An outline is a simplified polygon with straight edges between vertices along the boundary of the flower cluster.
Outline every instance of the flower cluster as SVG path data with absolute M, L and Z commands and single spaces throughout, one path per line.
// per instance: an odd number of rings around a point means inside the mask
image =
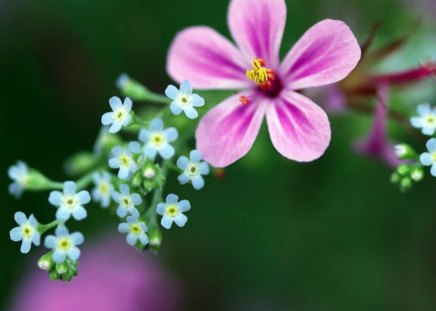
M 105 209 L 112 211 L 120 218 L 119 232 L 125 234 L 127 243 L 141 250 L 149 249 L 158 250 L 162 239 L 158 217 L 162 216 L 160 222 L 162 228 L 170 229 L 173 222 L 181 228 L 188 222 L 185 213 L 191 206 L 188 200 L 179 200 L 176 194 L 167 194 L 165 202 L 163 196 L 164 185 L 171 169 L 177 171 L 180 184 L 191 182 L 194 188 L 198 190 L 204 187 L 205 182 L 203 176 L 209 174 L 209 167 L 198 150 L 192 150 L 189 154 L 189 158 L 184 155 L 186 144 L 179 136 L 179 130 L 173 126 L 166 127 L 164 123 L 171 122 L 183 111 L 188 120 L 198 118 L 197 107 L 204 106 L 204 99 L 193 92 L 191 84 L 184 80 L 179 89 L 172 85 L 168 86 L 165 92 L 168 97 L 152 94 L 167 104 L 167 113 L 163 110 L 150 120 L 143 120 L 140 110 L 136 116 L 132 110 L 133 102 L 128 96 L 123 100 L 114 96 L 109 101 L 112 112 L 105 113 L 101 118 L 102 128 L 92 154 L 81 153 L 72 157 L 67 166 L 68 172 L 83 175 L 77 181 L 53 182 L 20 160 L 7 171 L 12 181 L 8 191 L 18 199 L 25 190 L 40 191 L 49 191 L 47 202 L 56 208 L 55 219 L 47 224 L 40 224 L 32 214 L 28 218 L 23 212 L 16 212 L 15 219 L 18 225 L 10 231 L 10 240 L 21 243 L 21 253 L 28 253 L 32 245 L 39 246 L 44 235 L 44 246 L 50 250 L 39 259 L 38 266 L 47 271 L 51 279 L 69 281 L 77 274 L 78 261 L 81 253 L 79 247 L 85 241 L 82 232 L 70 232 L 66 225 L 72 220 L 83 221 L 90 211 L 87 206 L 91 201 Z M 130 78 L 125 77 L 125 85 L 129 84 Z M 54 234 L 45 234 L 54 228 Z M 188 126 L 187 131 L 191 131 L 194 127 Z M 125 141 L 121 134 L 129 139 Z

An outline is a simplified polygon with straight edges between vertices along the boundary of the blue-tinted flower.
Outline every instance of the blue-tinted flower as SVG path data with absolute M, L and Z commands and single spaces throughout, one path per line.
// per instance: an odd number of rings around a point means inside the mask
M 18 198 L 20 197 L 24 189 L 25 189 L 30 176 L 30 172 L 28 167 L 24 162 L 20 161 L 18 161 L 16 165 L 11 166 L 8 171 L 8 175 L 13 181 L 14 182 L 9 185 L 9 193 L 15 197 Z
M 145 144 L 143 151 L 144 156 L 153 161 L 158 153 L 163 159 L 169 159 L 174 155 L 175 151 L 173 147 L 168 143 L 174 142 L 178 138 L 178 134 L 177 130 L 173 127 L 164 129 L 164 122 L 160 119 L 152 119 L 149 129 L 141 129 L 139 136 L 139 140 Z
M 184 172 L 178 176 L 178 179 L 181 184 L 185 184 L 190 181 L 195 189 L 198 190 L 204 187 L 204 180 L 202 175 L 207 175 L 209 172 L 209 167 L 207 163 L 203 161 L 201 161 L 202 157 L 200 151 L 196 150 L 192 150 L 190 153 L 190 158 L 183 156 L 179 157 L 177 161 L 177 166 Z
M 129 216 L 127 219 L 127 223 L 123 223 L 119 224 L 118 231 L 121 233 L 127 233 L 126 241 L 130 245 L 134 246 L 139 240 L 142 245 L 146 246 L 149 242 L 148 235 L 147 237 L 146 233 L 148 229 L 143 221 L 139 221 L 137 217 L 133 216 Z
M 25 254 L 29 252 L 32 243 L 39 247 L 40 243 L 40 234 L 37 229 L 38 223 L 34 216 L 32 214 L 28 219 L 25 214 L 21 212 L 16 212 L 14 216 L 15 222 L 20 225 L 10 230 L 10 239 L 15 242 L 23 241 L 20 249 L 21 253 Z
M 179 227 L 183 227 L 187 221 L 187 217 L 182 213 L 190 210 L 190 204 L 188 200 L 182 200 L 178 203 L 178 196 L 174 194 L 169 194 L 166 198 L 166 203 L 159 203 L 156 208 L 157 214 L 162 215 L 161 224 L 164 228 L 169 229 L 171 228 L 173 222 L 175 222 Z
M 436 107 L 431 108 L 431 107 L 428 103 L 424 103 L 417 107 L 418 116 L 415 116 L 410 119 L 412 126 L 416 128 L 421 129 L 422 133 L 426 135 L 433 135 L 436 130 Z
M 109 133 L 116 133 L 120 131 L 122 127 L 127 126 L 130 122 L 132 117 L 130 113 L 132 106 L 132 102 L 130 98 L 126 97 L 123 104 L 120 98 L 115 96 L 110 98 L 109 103 L 113 112 L 108 112 L 103 115 L 101 119 L 102 124 L 106 126 L 111 125 L 109 129 Z
M 119 205 L 117 209 L 117 215 L 122 218 L 129 214 L 136 217 L 139 217 L 139 213 L 135 206 L 141 205 L 142 201 L 140 194 L 134 193 L 130 193 L 129 187 L 125 184 L 121 184 L 119 188 L 120 188 L 120 192 L 113 192 L 112 196 L 114 201 L 118 203 Z
M 82 244 L 84 241 L 83 233 L 77 232 L 70 234 L 68 230 L 65 226 L 58 226 L 55 231 L 56 236 L 52 235 L 48 235 L 45 239 L 44 243 L 46 247 L 53 250 L 52 258 L 54 262 L 60 264 L 64 262 L 67 257 L 74 261 L 78 260 L 80 256 L 80 250 L 77 246 Z
M 93 179 L 95 186 L 95 187 L 92 191 L 92 196 L 94 200 L 95 201 L 100 203 L 102 207 L 106 208 L 109 206 L 111 198 L 112 193 L 114 189 L 113 185 L 111 183 L 111 177 L 109 173 L 108 172 L 105 172 L 101 173 L 94 173 L 93 175 Z
M 87 217 L 87 212 L 83 205 L 88 204 L 91 199 L 89 192 L 85 190 L 76 193 L 76 183 L 71 181 L 66 181 L 63 186 L 63 193 L 59 191 L 52 191 L 49 196 L 49 202 L 58 208 L 56 215 L 57 219 L 63 222 L 67 220 L 72 216 L 76 220 L 81 220 Z
M 129 77 L 126 73 L 121 73 L 117 79 L 115 84 L 117 88 L 122 90 L 125 86 L 129 79 Z
M 109 166 L 114 169 L 119 169 L 118 176 L 121 179 L 127 180 L 135 172 L 137 168 L 137 164 L 133 158 L 132 153 L 128 150 L 117 146 L 113 148 L 111 152 L 112 156 L 109 160 Z
M 194 107 L 199 107 L 204 106 L 204 99 L 196 94 L 192 94 L 192 87 L 189 81 L 183 81 L 180 86 L 180 90 L 175 87 L 174 85 L 170 85 L 166 88 L 165 93 L 168 98 L 172 99 L 172 103 L 170 104 L 170 108 L 171 112 L 175 115 L 179 115 L 183 111 L 189 119 L 194 119 L 198 117 L 198 113 Z
M 420 162 L 425 166 L 431 166 L 431 175 L 435 177 L 436 177 L 436 140 L 435 138 L 431 138 L 426 144 L 426 146 L 429 152 L 422 153 L 420 156 Z

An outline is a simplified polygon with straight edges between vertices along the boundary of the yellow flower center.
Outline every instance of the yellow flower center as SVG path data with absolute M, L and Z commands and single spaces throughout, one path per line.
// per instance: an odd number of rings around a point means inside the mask
M 432 156 L 433 162 L 436 162 L 436 152 L 432 153 Z
M 272 85 L 271 81 L 275 80 L 275 74 L 273 70 L 266 67 L 265 66 L 265 62 L 263 59 L 259 58 L 255 58 L 252 62 L 251 64 L 253 68 L 246 71 L 246 75 L 249 80 L 253 81 L 263 89 L 266 90 L 271 89 Z
M 179 211 L 177 205 L 172 204 L 172 205 L 167 206 L 166 213 L 169 217 L 173 217 L 177 216 L 177 215 Z
M 436 118 L 433 116 L 427 116 L 425 120 L 426 123 L 430 125 L 434 125 L 436 122 Z
M 107 194 L 109 190 L 109 187 L 107 183 L 103 182 L 100 185 L 100 192 L 104 194 Z
M 123 205 L 128 206 L 130 206 L 131 202 L 130 198 L 126 196 L 124 197 L 123 197 L 122 201 Z
M 27 238 L 31 238 L 32 235 L 34 230 L 32 227 L 33 226 L 28 225 L 24 225 L 22 228 L 22 233 L 23 237 Z
M 122 155 L 120 158 L 121 165 L 125 167 L 128 167 L 130 164 L 130 158 L 126 155 Z
M 59 240 L 58 244 L 58 248 L 60 248 L 62 250 L 66 251 L 71 248 L 72 244 L 71 240 L 68 238 L 63 238 Z
M 75 197 L 71 196 L 64 198 L 64 202 L 66 206 L 66 207 L 71 208 L 72 208 L 76 205 L 77 201 Z
M 140 225 L 138 224 L 132 224 L 130 227 L 130 231 L 135 234 L 137 235 L 141 233 L 142 231 L 142 229 Z
M 165 137 L 160 133 L 154 133 L 153 135 L 152 133 L 151 140 L 152 144 L 156 146 L 157 147 L 162 145 L 165 141 Z
M 120 109 L 118 110 L 114 113 L 115 115 L 115 117 L 116 121 L 121 122 L 125 119 L 125 117 L 126 113 L 125 113 L 124 109 Z
M 194 175 L 198 172 L 198 169 L 196 164 L 191 164 L 189 165 L 187 170 L 189 174 Z

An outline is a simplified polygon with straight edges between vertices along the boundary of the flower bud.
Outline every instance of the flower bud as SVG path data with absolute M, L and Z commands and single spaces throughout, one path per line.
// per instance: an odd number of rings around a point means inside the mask
M 51 269 L 54 264 L 52 257 L 52 253 L 51 251 L 47 253 L 40 257 L 37 263 L 38 267 L 43 270 L 48 271 Z
M 395 153 L 398 158 L 402 160 L 413 160 L 417 158 L 417 155 L 413 148 L 410 145 L 406 144 L 399 144 L 394 147 L 395 149 Z
M 66 171 L 69 175 L 75 176 L 79 176 L 82 175 L 92 169 L 96 164 L 98 160 L 96 156 L 92 153 L 86 152 L 80 152 L 67 159 L 64 166 Z

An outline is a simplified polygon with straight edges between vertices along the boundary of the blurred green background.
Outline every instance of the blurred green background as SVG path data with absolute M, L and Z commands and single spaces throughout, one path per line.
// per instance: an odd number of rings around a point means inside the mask
M 325 156 L 314 163 L 298 164 L 282 159 L 270 144 L 265 126 L 254 149 L 246 158 L 229 168 L 223 182 L 210 177 L 204 190 L 197 192 L 173 183 L 168 187 L 190 199 L 193 208 L 189 213 L 189 223 L 185 228 L 164 232 L 163 249 L 158 256 L 171 273 L 182 282 L 188 298 L 181 310 L 310 310 L 318 311 L 363 310 L 436 310 L 436 212 L 434 195 L 435 181 L 429 178 L 410 192 L 403 194 L 389 182 L 390 169 L 362 156 L 355 155 L 350 147 L 354 139 L 365 135 L 371 121 L 368 116 L 344 117 L 332 116 L 333 141 Z M 162 92 L 170 81 L 165 71 L 166 52 L 176 32 L 190 25 L 206 24 L 228 35 L 226 17 L 228 1 L 112 0 L 101 1 L 79 0 L 2 1 L 0 5 L 0 138 L 3 146 L 0 155 L 1 183 L 0 198 L 2 213 L 0 221 L 0 309 L 6 309 L 30 257 L 19 254 L 19 246 L 9 240 L 9 230 L 14 226 L 13 215 L 16 210 L 34 213 L 42 223 L 52 219 L 54 211 L 47 203 L 47 194 L 26 194 L 17 202 L 7 194 L 7 168 L 20 158 L 56 180 L 64 180 L 63 160 L 76 151 L 91 148 L 100 125 L 101 114 L 106 111 L 108 97 L 118 94 L 113 83 L 120 73 L 126 72 L 156 92 Z M 352 28 L 361 42 L 365 39 L 372 25 L 381 19 L 384 23 L 377 41 L 393 38 L 405 32 L 419 16 L 424 21 L 417 37 L 426 32 L 435 34 L 435 26 L 427 16 L 432 3 L 385 0 L 314 0 L 296 1 L 288 1 L 288 18 L 282 53 L 312 24 L 326 17 L 344 19 Z M 116 231 L 117 220 L 96 207 L 90 211 L 89 220 L 73 226 L 89 236 L 94 232 Z M 388 66 L 412 64 L 428 59 L 427 50 L 418 44 L 408 46 L 409 52 Z M 415 100 L 436 102 L 434 80 L 431 92 L 415 94 Z M 394 129 L 393 135 L 396 140 L 406 139 L 405 133 Z M 420 40 L 432 49 L 436 50 L 435 41 Z

